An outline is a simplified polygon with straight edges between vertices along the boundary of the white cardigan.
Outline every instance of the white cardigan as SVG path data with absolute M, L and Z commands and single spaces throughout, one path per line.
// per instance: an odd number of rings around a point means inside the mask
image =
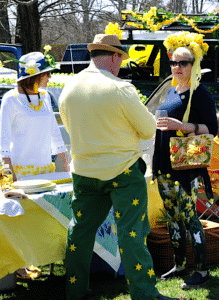
M 12 165 L 27 166 L 46 166 L 52 163 L 51 156 L 62 152 L 66 152 L 66 148 L 52 109 L 50 95 L 45 91 L 40 89 L 40 98 L 43 102 L 42 109 L 37 111 L 29 107 L 29 103 L 25 94 L 19 94 L 16 88 L 6 93 L 3 97 L 1 107 L 0 130 L 1 137 L 0 140 L 1 157 L 11 157 Z M 29 95 L 31 101 L 34 105 L 38 105 L 38 95 Z

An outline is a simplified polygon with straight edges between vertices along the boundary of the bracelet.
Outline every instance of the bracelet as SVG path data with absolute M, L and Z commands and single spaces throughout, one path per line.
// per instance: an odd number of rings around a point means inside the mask
M 195 135 L 197 135 L 199 130 L 199 125 L 196 123 L 192 123 L 195 127 L 195 131 L 194 129 Z

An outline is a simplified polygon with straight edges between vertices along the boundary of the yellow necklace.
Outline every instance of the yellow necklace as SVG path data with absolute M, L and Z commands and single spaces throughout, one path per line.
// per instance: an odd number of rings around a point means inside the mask
M 22 87 L 23 90 L 26 95 L 27 98 L 29 103 L 29 107 L 35 110 L 36 111 L 40 110 L 41 109 L 43 105 L 43 101 L 40 100 L 40 96 L 39 92 L 37 93 L 38 97 L 38 105 L 34 105 L 31 101 L 29 96 L 26 90 L 24 90 L 26 89 Z

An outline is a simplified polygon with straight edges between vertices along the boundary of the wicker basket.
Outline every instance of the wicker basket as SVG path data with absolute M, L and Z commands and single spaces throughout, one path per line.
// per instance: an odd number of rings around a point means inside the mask
M 154 265 L 154 270 L 157 272 L 165 272 L 171 269 L 174 265 L 173 257 L 174 253 L 167 228 L 168 227 L 163 227 L 159 228 L 154 228 L 148 236 L 147 241 L 148 248 L 152 256 Z M 206 240 L 207 263 L 210 265 L 217 264 L 219 261 L 219 224 L 217 223 L 205 220 L 201 220 L 204 229 Z M 191 243 L 187 235 L 187 247 L 186 254 L 187 264 L 188 268 L 194 268 L 194 255 Z

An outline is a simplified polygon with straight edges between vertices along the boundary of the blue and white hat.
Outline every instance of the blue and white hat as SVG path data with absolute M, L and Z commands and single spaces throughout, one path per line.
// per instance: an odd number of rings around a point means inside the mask
M 30 77 L 35 76 L 39 74 L 60 68 L 60 65 L 56 63 L 54 58 L 53 56 L 48 54 L 44 56 L 45 55 L 40 52 L 32 52 L 22 56 L 19 61 L 19 77 L 17 80 L 17 82 Z

